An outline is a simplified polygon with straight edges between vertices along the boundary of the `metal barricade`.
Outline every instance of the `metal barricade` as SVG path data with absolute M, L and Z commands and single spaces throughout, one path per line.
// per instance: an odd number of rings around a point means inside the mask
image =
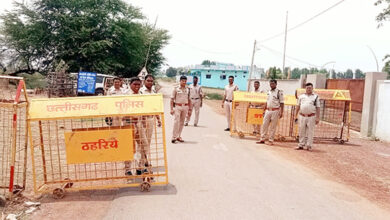
M 350 133 L 349 133 L 351 117 L 351 98 L 349 90 L 338 90 L 318 89 L 314 89 L 313 92 L 319 96 L 320 100 L 321 107 L 320 114 L 320 123 L 315 127 L 314 138 L 315 141 L 334 141 L 343 144 L 348 141 L 349 141 Z M 297 96 L 305 93 L 305 89 L 297 89 Z M 295 133 L 299 133 L 297 129 Z
M 151 185 L 168 185 L 168 177 L 165 134 L 163 107 L 163 98 L 161 94 L 155 95 L 144 95 L 97 97 L 83 97 L 31 100 L 31 104 L 29 109 L 28 126 L 30 134 L 34 189 L 36 193 L 47 193 L 52 192 L 56 198 L 62 198 L 66 191 L 72 191 L 98 189 L 103 189 L 140 186 L 142 191 L 148 191 Z
M 261 126 L 263 118 L 264 112 L 265 103 L 267 102 L 267 93 L 256 93 L 250 92 L 234 91 L 234 98 L 232 103 L 231 126 L 231 135 L 236 135 L 241 138 L 248 137 L 254 137 L 258 138 L 260 135 Z M 289 139 L 295 139 L 294 127 L 294 114 L 295 110 L 296 100 L 295 96 L 285 95 L 284 98 L 285 103 L 283 116 L 278 122 L 277 130 L 275 136 L 275 140 L 285 141 Z
M 22 77 L 0 76 L 0 195 L 2 195 L 6 198 L 11 200 L 14 195 L 23 191 L 26 187 L 27 141 L 27 127 L 26 118 L 28 103 L 26 90 L 24 81 Z

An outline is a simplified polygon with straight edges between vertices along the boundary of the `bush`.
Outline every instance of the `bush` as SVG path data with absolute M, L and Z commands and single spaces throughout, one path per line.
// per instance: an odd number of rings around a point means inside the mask
M 17 75 L 24 78 L 26 85 L 27 89 L 33 89 L 38 88 L 43 89 L 47 87 L 47 82 L 45 76 L 37 72 L 31 75 L 29 74 L 24 73 Z

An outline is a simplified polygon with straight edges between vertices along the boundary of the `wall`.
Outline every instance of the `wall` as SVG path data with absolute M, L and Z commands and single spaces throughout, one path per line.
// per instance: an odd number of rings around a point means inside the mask
M 390 100 L 390 80 L 387 80 L 383 81 L 378 81 L 377 84 L 377 95 L 375 103 L 376 103 L 375 109 L 373 129 L 373 135 L 381 140 L 389 141 L 390 142 L 390 102 L 387 100 Z
M 238 86 L 240 90 L 244 90 L 245 91 L 247 87 L 247 79 L 249 76 L 248 71 L 244 71 L 238 70 L 237 71 L 231 70 L 191 70 L 191 74 L 193 72 L 198 72 L 197 76 L 198 75 L 200 71 L 200 79 L 199 84 L 205 87 L 217 88 L 221 88 L 222 89 L 229 83 L 227 78 L 231 75 L 235 77 L 234 79 L 234 83 Z M 225 75 L 226 77 L 225 79 L 221 79 L 221 75 Z M 211 75 L 211 78 L 206 78 L 206 75 Z
M 277 88 L 283 90 L 284 94 L 289 95 L 295 95 L 295 93 L 296 89 L 301 88 L 301 80 L 297 79 L 289 80 L 282 80 L 281 79 L 277 80 L 278 83 Z M 260 90 L 264 90 L 268 91 L 270 89 L 269 85 L 269 81 L 268 79 L 254 80 L 252 79 L 250 85 L 250 91 L 254 90 L 253 89 L 253 87 L 254 81 L 259 81 L 260 83 Z
M 309 83 L 309 82 L 312 83 L 314 88 L 317 89 L 325 89 L 326 85 L 326 76 L 323 74 L 308 74 L 307 77 L 306 82 Z
M 352 101 L 351 100 L 352 106 L 352 111 L 362 112 L 363 103 L 365 80 L 363 79 L 327 79 L 326 84 L 326 89 L 331 89 L 350 90 L 351 97 Z

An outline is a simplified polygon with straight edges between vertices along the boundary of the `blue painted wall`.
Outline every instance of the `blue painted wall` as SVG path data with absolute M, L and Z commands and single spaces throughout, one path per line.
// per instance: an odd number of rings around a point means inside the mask
M 240 90 L 247 90 L 247 84 L 249 76 L 249 67 L 247 66 L 238 67 L 231 64 L 225 64 L 217 63 L 217 65 L 208 66 L 198 65 L 191 69 L 191 75 L 197 75 L 199 78 L 199 84 L 205 87 L 220 88 L 224 88 L 228 83 L 228 76 L 234 76 L 234 83 L 238 86 Z

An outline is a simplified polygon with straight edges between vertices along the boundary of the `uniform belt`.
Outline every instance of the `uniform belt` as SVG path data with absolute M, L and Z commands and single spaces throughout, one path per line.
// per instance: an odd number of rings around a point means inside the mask
M 300 113 L 301 116 L 306 117 L 310 117 L 315 116 L 315 113 L 308 114 L 304 114 Z
M 232 100 L 225 99 L 225 101 L 230 102 L 232 102 Z
M 188 106 L 188 104 L 186 103 L 175 103 L 175 105 L 182 106 Z
M 267 108 L 267 110 L 271 111 L 275 111 L 280 109 L 278 108 Z
M 200 98 L 190 98 L 196 100 Z

